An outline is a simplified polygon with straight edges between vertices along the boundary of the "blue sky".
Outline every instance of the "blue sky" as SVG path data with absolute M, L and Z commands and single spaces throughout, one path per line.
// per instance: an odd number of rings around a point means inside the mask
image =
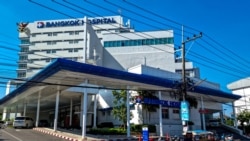
M 0 77 L 14 78 L 16 76 L 15 71 L 17 63 L 18 45 L 19 43 L 16 22 L 32 22 L 38 20 L 60 19 L 69 18 L 77 18 L 87 16 L 95 17 L 98 16 L 107 16 L 118 15 L 120 10 L 125 19 L 131 19 L 131 23 L 137 31 L 158 30 L 162 30 L 173 29 L 175 34 L 175 46 L 181 46 L 181 25 L 184 25 L 184 37 L 191 37 L 195 34 L 203 33 L 203 37 L 187 44 L 186 47 L 188 51 L 187 55 L 187 59 L 193 61 L 195 66 L 200 68 L 201 74 L 201 78 L 214 82 L 219 83 L 223 91 L 228 91 L 226 87 L 227 84 L 242 78 L 249 76 L 250 69 L 249 64 L 250 61 L 249 52 L 250 28 L 250 1 L 246 0 L 242 0 L 238 1 L 234 0 L 191 0 L 187 1 L 183 0 L 108 0 L 74 0 L 73 5 L 70 0 L 31 0 L 13 0 L 4 1 L 0 1 L 1 30 L 0 33 Z M 8 79 L 2 79 L 0 85 L 1 90 L 0 97 L 4 96 L 5 90 L 5 83 Z M 46 8 L 40 5 L 46 6 Z M 4 46 L 9 48 L 3 48 Z

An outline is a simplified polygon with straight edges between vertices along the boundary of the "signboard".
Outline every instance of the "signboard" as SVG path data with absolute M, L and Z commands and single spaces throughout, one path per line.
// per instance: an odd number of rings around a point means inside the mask
M 143 98 L 142 96 L 138 96 L 135 98 L 135 102 L 138 103 L 150 104 L 155 105 L 162 105 L 163 107 L 167 107 L 180 108 L 180 102 L 174 101 L 170 101 L 155 99 L 147 98 Z
M 210 113 L 209 112 L 209 110 L 207 109 L 201 109 L 200 108 L 199 113 L 204 114 Z
M 149 136 L 148 127 L 142 127 L 142 141 L 149 141 Z
M 43 21 L 37 22 L 37 28 L 43 28 L 58 27 L 75 26 L 80 26 L 84 25 L 84 20 L 80 19 L 73 19 L 69 20 L 65 20 L 51 21 L 41 22 Z M 95 25 L 100 24 L 113 24 L 117 23 L 115 19 L 111 17 L 108 17 L 104 18 L 98 18 L 88 19 L 89 24 Z
M 186 101 L 182 101 L 181 104 L 181 117 L 182 121 L 189 121 L 189 103 Z

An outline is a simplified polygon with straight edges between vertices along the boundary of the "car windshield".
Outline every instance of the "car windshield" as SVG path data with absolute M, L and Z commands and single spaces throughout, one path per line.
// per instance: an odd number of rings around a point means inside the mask
M 16 117 L 15 120 L 25 120 L 25 117 Z

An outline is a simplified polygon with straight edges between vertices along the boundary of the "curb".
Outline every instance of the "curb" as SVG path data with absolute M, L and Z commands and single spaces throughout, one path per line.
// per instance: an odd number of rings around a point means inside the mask
M 63 135 L 61 135 L 61 134 L 51 130 L 52 131 L 46 131 L 45 129 L 33 128 L 33 130 L 46 134 L 50 135 L 64 139 L 71 141 L 135 141 L 139 140 L 136 138 L 132 138 L 130 139 L 126 138 L 122 138 L 106 139 L 93 139 L 95 138 L 91 139 L 92 138 L 88 139 L 89 138 L 83 139 L 76 139 L 77 137 L 74 138 Z
M 79 141 L 79 140 L 69 137 L 61 135 L 57 133 L 49 132 L 51 131 L 46 131 L 41 129 L 35 128 L 33 128 L 33 130 L 41 132 L 45 134 L 47 134 L 61 138 L 71 141 Z

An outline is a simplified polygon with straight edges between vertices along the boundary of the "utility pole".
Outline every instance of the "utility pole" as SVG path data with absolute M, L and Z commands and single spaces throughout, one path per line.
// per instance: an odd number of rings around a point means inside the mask
M 198 38 L 202 37 L 202 33 L 201 33 L 197 36 L 195 35 L 191 38 L 187 38 L 187 40 L 183 41 L 182 44 L 182 89 L 183 97 L 183 101 L 185 101 L 186 96 L 187 92 L 186 77 L 185 62 L 186 62 L 185 57 L 185 45 L 186 43 L 194 40 Z
M 185 57 L 185 44 L 198 38 L 202 37 L 202 33 L 201 32 L 198 36 L 196 35 L 195 35 L 191 38 L 187 38 L 187 40 L 183 41 L 182 42 L 182 80 L 181 93 L 182 91 L 183 100 L 181 104 L 181 110 L 183 126 L 183 130 L 184 132 L 188 130 L 188 125 L 187 121 L 189 120 L 189 116 L 188 103 L 186 102 L 187 90 L 186 74 L 185 65 L 186 62 Z

